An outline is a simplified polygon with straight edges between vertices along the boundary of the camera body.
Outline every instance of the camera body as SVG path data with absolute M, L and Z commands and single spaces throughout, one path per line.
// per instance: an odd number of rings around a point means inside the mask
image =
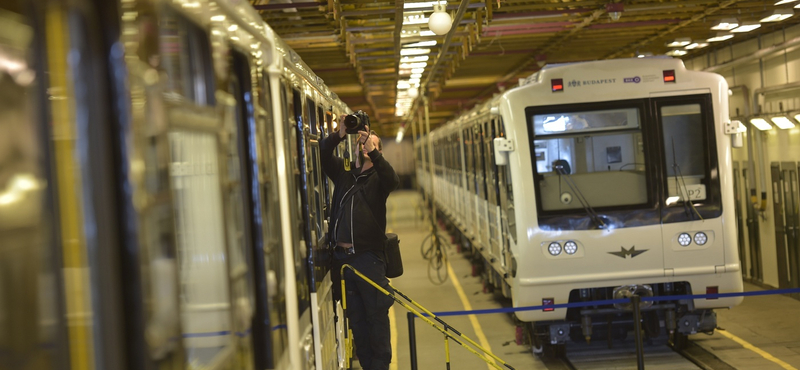
M 345 132 L 348 134 L 356 134 L 360 131 L 366 131 L 366 126 L 369 126 L 369 116 L 363 111 L 359 110 L 359 111 L 345 116 L 343 121 L 345 128 Z

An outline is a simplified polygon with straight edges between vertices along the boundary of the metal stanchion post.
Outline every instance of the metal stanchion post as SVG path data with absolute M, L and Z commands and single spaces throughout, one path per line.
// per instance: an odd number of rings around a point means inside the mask
M 414 324 L 415 317 L 412 312 L 408 312 L 407 315 L 408 324 L 409 346 L 410 361 L 412 370 L 418 370 L 417 361 L 416 345 L 415 330 L 415 322 Z
M 633 309 L 634 330 L 637 358 L 637 366 L 638 370 L 644 370 L 643 346 L 641 318 L 640 306 L 641 298 L 639 295 L 634 294 L 631 298 Z

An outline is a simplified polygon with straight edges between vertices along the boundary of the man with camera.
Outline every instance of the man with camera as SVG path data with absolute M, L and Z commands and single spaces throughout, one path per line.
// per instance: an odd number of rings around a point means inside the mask
M 348 264 L 388 291 L 392 291 L 385 276 L 384 251 L 386 240 L 386 200 L 389 194 L 398 187 L 399 178 L 392 167 L 382 155 L 382 142 L 374 132 L 369 130 L 369 116 L 360 111 L 344 117 L 344 128 L 320 141 L 321 159 L 324 172 L 335 184 L 331 208 L 331 225 L 328 236 L 332 247 L 332 275 L 335 300 L 341 299 L 341 265 Z M 394 299 L 385 295 L 347 269 L 344 274 L 347 293 L 347 317 L 353 333 L 357 355 L 361 366 L 366 370 L 387 370 L 391 361 L 391 349 L 388 310 Z M 334 155 L 334 150 L 346 135 L 351 136 L 348 140 L 358 140 L 355 164 L 351 166 L 347 160 Z

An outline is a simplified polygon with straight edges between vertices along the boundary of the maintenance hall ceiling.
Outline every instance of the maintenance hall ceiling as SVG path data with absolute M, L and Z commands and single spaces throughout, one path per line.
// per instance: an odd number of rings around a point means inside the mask
M 250 0 L 263 18 L 353 110 L 363 110 L 370 114 L 374 129 L 382 136 L 394 136 L 400 127 L 408 121 L 409 102 L 415 102 L 417 94 L 407 88 L 419 84 L 428 91 L 430 119 L 432 129 L 503 90 L 517 85 L 519 78 L 527 77 L 546 64 L 664 54 L 675 49 L 666 45 L 679 38 L 702 42 L 720 33 L 710 28 L 725 20 L 732 19 L 740 24 L 751 21 L 762 27 L 720 42 L 712 42 L 704 48 L 689 50 L 685 58 L 796 24 L 800 21 L 800 14 L 779 22 L 759 23 L 761 19 L 779 9 L 800 12 L 798 0 L 776 5 L 779 1 L 713 0 L 459 0 L 442 1 L 457 27 L 444 36 L 429 35 L 427 20 L 434 10 L 430 1 L 332 0 Z M 424 70 L 415 75 L 401 59 L 425 57 Z M 401 55 L 401 48 L 424 41 L 436 41 L 434 46 L 417 46 L 417 55 Z

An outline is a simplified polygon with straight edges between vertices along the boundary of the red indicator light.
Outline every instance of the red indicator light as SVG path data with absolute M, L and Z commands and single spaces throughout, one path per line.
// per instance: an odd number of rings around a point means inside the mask
M 706 294 L 718 294 L 718 286 L 708 286 L 706 290 Z M 715 297 L 713 298 L 705 298 L 708 300 L 717 299 L 719 299 Z
M 663 73 L 663 78 L 664 82 L 669 82 L 673 83 L 676 82 L 675 70 L 664 70 Z
M 554 305 L 554 298 L 543 298 L 542 301 L 542 305 L 545 306 L 550 305 Z M 546 312 L 550 311 L 554 311 L 554 308 L 545 308 L 542 310 Z
M 551 83 L 552 92 L 556 92 L 563 91 L 563 79 L 553 79 L 552 78 Z

